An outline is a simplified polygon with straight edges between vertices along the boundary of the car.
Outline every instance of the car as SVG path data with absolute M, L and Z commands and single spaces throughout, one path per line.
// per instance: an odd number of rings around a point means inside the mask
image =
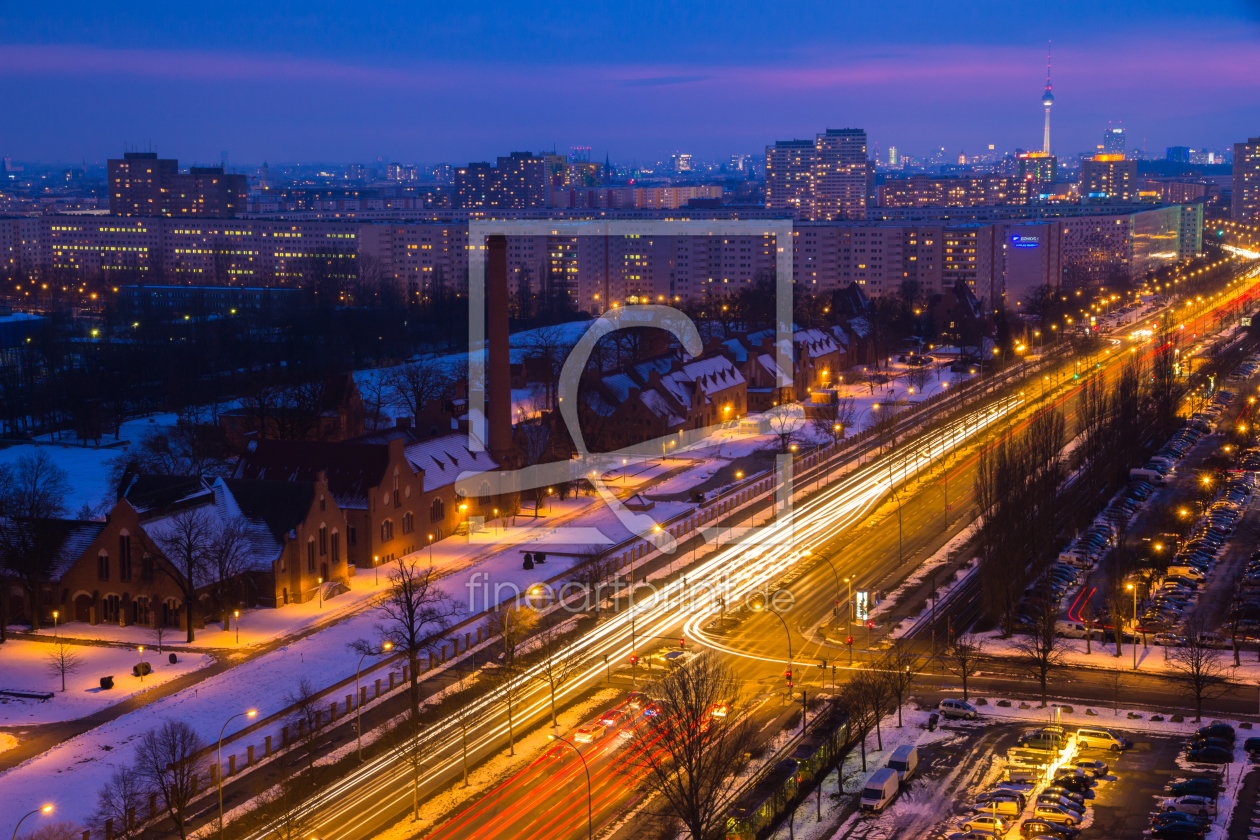
M 1170 825 L 1152 830 L 1149 836 L 1152 840 L 1200 840 L 1205 834 L 1205 830 L 1183 823 Z
M 1067 766 L 1059 768 L 1055 775 L 1055 781 L 1058 782 L 1064 779 L 1068 778 L 1080 780 L 1090 786 L 1094 785 L 1096 777 L 1092 773 L 1072 766 Z
M 1219 723 L 1213 723 L 1209 725 L 1201 727 L 1196 731 L 1196 736 L 1221 739 L 1231 744 L 1235 741 L 1235 731 L 1233 727 L 1227 724 Z
M 636 691 L 629 694 L 626 702 L 629 708 L 639 711 L 651 702 L 649 697 L 641 692 Z
M 1058 776 L 1054 780 L 1054 786 L 1062 788 L 1074 792 L 1083 796 L 1086 792 L 1090 791 L 1093 786 L 1093 782 L 1082 777 L 1071 775 Z
M 962 825 L 963 831 L 971 831 L 979 829 L 992 831 L 999 835 L 1004 835 L 1010 828 L 1012 822 L 1008 818 L 1001 816 L 978 814 L 964 819 Z
M 725 718 L 729 713 L 731 704 L 723 703 L 712 704 L 708 712 L 709 716 L 715 718 Z
M 1075 768 L 1090 774 L 1096 779 L 1104 777 L 1108 774 L 1109 768 L 1105 762 L 1094 759 L 1080 759 L 1075 762 Z
M 976 803 L 985 803 L 996 800 L 1012 800 L 1017 802 L 1021 809 L 1026 805 L 1026 795 L 1021 791 L 1010 789 L 1003 789 L 999 788 L 984 792 L 976 797 Z
M 1057 805 L 1045 803 L 1037 803 L 1033 809 L 1033 816 L 1052 822 L 1075 826 L 1081 821 L 1081 815 L 1076 811 Z
M 1207 746 L 1199 749 L 1191 748 L 1187 750 L 1186 757 L 1188 761 L 1196 763 L 1223 764 L 1233 763 L 1233 754 L 1232 750 L 1211 746 Z
M 1077 813 L 1083 815 L 1085 811 L 1085 806 L 1072 800 L 1061 797 L 1053 793 L 1042 793 L 1037 796 L 1036 804 L 1053 804 Z
M 1020 836 L 1026 840 L 1042 837 L 1052 837 L 1058 840 L 1070 840 L 1076 834 L 1075 830 L 1063 825 L 1036 818 L 1031 818 L 1024 821 L 1020 827 Z
M 1083 794 L 1055 784 L 1051 784 L 1044 789 L 1042 793 L 1052 793 L 1082 805 L 1086 802 Z
M 984 829 L 976 829 L 968 831 L 949 835 L 949 840 L 1001 840 L 1004 834 Z
M 969 703 L 961 700 L 953 699 L 945 699 L 940 701 L 938 708 L 941 715 L 946 718 L 960 718 L 966 720 L 976 720 L 978 715 L 976 708 Z
M 608 727 L 615 727 L 619 726 L 626 721 L 629 717 L 625 711 L 620 709 L 615 709 L 607 712 L 598 719 L 601 726 Z
M 1158 812 L 1152 816 L 1151 825 L 1153 829 L 1168 826 L 1184 826 L 1204 830 L 1210 825 L 1210 818 L 1194 816 L 1178 812 Z
M 1260 737 L 1250 737 L 1245 740 L 1243 746 L 1244 750 L 1250 754 L 1260 753 Z
M 1172 811 L 1202 816 L 1214 816 L 1216 812 L 1216 804 L 1214 799 L 1196 796 L 1184 796 L 1165 800 L 1160 807 L 1166 812 Z
M 598 737 L 603 734 L 603 727 L 597 724 L 580 727 L 573 736 L 575 742 L 582 743 L 591 743 Z
M 1226 750 L 1232 750 L 1232 743 L 1221 738 L 1209 737 L 1195 737 L 1189 743 L 1188 747 L 1191 749 L 1201 749 L 1209 747 L 1214 747 Z
M 659 715 L 661 711 L 661 707 L 659 703 L 653 702 L 643 708 L 642 713 L 644 717 L 655 717 Z

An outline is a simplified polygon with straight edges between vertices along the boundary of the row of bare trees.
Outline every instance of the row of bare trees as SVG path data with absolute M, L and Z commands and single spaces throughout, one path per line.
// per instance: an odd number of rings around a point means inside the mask
M 1060 410 L 1051 408 L 1037 415 L 1022 434 L 1005 434 L 980 453 L 975 484 L 977 500 L 984 519 L 980 532 L 980 577 L 984 602 L 989 614 L 1000 618 L 1008 633 L 1012 627 L 1015 607 L 1028 583 L 1036 578 L 1052 558 L 1061 485 L 1065 476 L 1065 466 L 1062 454 L 1066 433 L 1064 416 Z

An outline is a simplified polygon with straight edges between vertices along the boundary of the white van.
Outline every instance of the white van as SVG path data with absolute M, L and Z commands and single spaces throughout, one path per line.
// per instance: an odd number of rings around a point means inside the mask
M 1132 746 L 1131 741 L 1116 735 L 1107 729 L 1097 728 L 1082 728 L 1077 730 L 1077 740 L 1080 747 L 1095 749 L 1107 749 L 1117 752 L 1127 749 Z
M 1045 774 L 1044 768 L 1014 765 L 1009 765 L 1005 773 L 1006 781 L 1017 783 L 1036 782 L 1042 778 Z
M 1150 482 L 1151 484 L 1160 485 L 1164 484 L 1164 478 L 1158 471 L 1140 468 L 1135 468 L 1130 470 L 1130 480 L 1141 480 Z
M 918 760 L 917 747 L 913 745 L 901 745 L 894 751 L 888 763 L 887 767 L 896 771 L 899 779 L 903 783 L 912 776 L 917 767 Z
M 1166 571 L 1166 575 L 1171 576 L 1183 576 L 1197 582 L 1201 582 L 1205 580 L 1206 576 L 1198 569 L 1192 566 L 1184 565 L 1169 566 Z
M 890 768 L 886 767 L 878 770 L 871 776 L 861 794 L 860 803 L 861 810 L 880 812 L 891 800 L 899 790 L 899 780 L 897 772 Z
M 1082 551 L 1070 551 L 1060 553 L 1057 561 L 1064 564 L 1079 569 L 1092 569 L 1093 563 L 1088 554 Z

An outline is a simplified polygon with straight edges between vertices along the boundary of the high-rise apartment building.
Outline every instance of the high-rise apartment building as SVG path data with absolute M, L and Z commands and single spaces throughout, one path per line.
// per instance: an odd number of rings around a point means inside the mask
M 1180 146 L 1166 147 L 1166 161 L 1174 163 L 1189 164 L 1191 151 L 1190 147 Z
M 1232 219 L 1236 222 L 1254 224 L 1260 221 L 1260 137 L 1253 137 L 1246 142 L 1234 143 L 1232 197 Z
M 1109 128 L 1104 131 L 1102 147 L 1102 153 L 1110 155 L 1115 154 L 1124 155 L 1126 151 L 1125 132 L 1124 128 Z
M 179 173 L 176 159 L 158 159 L 157 153 L 124 153 L 124 158 L 108 160 L 110 215 L 230 218 L 244 211 L 247 187 L 245 175 L 226 174 L 222 167 L 192 167 L 188 173 Z
M 496 172 L 491 188 L 491 208 L 521 210 L 546 207 L 548 203 L 547 170 L 547 159 L 528 152 L 513 152 L 509 156 L 497 158 Z
M 1090 159 L 1082 161 L 1079 184 L 1081 200 L 1114 204 L 1137 201 L 1139 197 L 1139 184 L 1137 180 L 1136 161 L 1126 160 L 1124 154 L 1099 154 Z
M 794 211 L 801 219 L 825 220 L 864 219 L 866 211 L 869 173 L 865 131 L 861 129 L 829 129 L 817 136 L 813 142 L 805 140 L 780 141 L 766 148 L 766 204 L 769 209 Z
M 814 200 L 811 218 L 822 221 L 843 220 L 860 220 L 865 218 L 868 175 L 866 133 L 861 129 L 829 129 L 815 138 L 815 173 L 813 181 Z
M 772 210 L 789 210 L 807 218 L 812 209 L 815 156 L 814 142 L 807 140 L 778 141 L 772 146 L 767 146 L 765 159 L 766 207 Z

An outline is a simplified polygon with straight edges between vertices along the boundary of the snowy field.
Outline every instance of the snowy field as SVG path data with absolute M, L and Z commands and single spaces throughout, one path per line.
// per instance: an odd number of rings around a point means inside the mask
M 132 675 L 132 669 L 140 660 L 140 654 L 136 649 L 75 645 L 65 645 L 65 651 L 78 660 L 76 671 L 66 674 L 66 689 L 62 692 L 60 675 L 50 672 L 49 656 L 59 649 L 55 644 L 18 640 L 10 640 L 0 647 L 0 688 L 56 693 L 52 700 L 34 700 L 0 697 L 0 726 L 30 725 L 77 719 L 205 666 L 214 660 L 208 655 L 182 654 L 176 664 L 170 664 L 167 657 L 146 646 L 143 657 L 154 670 L 142 679 Z M 114 676 L 114 689 L 104 691 L 99 685 L 102 676 Z

